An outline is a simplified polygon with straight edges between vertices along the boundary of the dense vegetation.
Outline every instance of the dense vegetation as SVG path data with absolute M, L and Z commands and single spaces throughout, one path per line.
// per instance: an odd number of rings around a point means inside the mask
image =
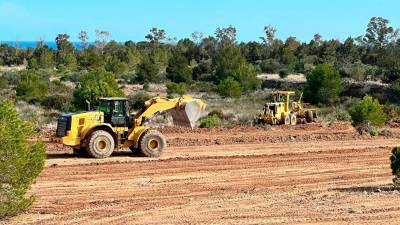
M 28 137 L 33 134 L 33 124 L 23 121 L 18 114 L 10 101 L 2 100 L 0 103 L 0 171 L 0 218 L 14 215 L 26 209 L 33 202 L 33 197 L 27 197 L 26 193 L 41 171 L 44 165 L 45 153 L 45 145 L 41 142 L 28 142 Z
M 275 73 L 284 78 L 289 74 L 301 73 L 306 75 L 307 81 L 304 87 L 300 86 L 293 87 L 279 86 L 275 88 L 304 90 L 305 100 L 320 107 L 349 103 L 347 96 L 362 98 L 366 93 L 383 103 L 398 103 L 400 90 L 400 42 L 398 30 L 390 26 L 389 21 L 380 17 L 373 17 L 368 23 L 365 34 L 355 38 L 350 37 L 343 41 L 337 40 L 325 40 L 317 33 L 310 42 L 300 42 L 294 37 L 290 37 L 285 40 L 276 39 L 277 29 L 270 25 L 264 28 L 264 35 L 259 41 L 241 42 L 236 41 L 236 31 L 235 27 L 218 28 L 213 36 L 204 37 L 200 32 L 194 32 L 191 37 L 178 40 L 168 37 L 165 30 L 152 28 L 144 41 L 138 42 L 128 41 L 121 43 L 111 40 L 108 31 L 96 30 L 95 42 L 88 42 L 89 38 L 87 32 L 83 31 L 78 34 L 80 42 L 78 47 L 70 41 L 70 35 L 60 34 L 55 38 L 56 48 L 52 49 L 39 40 L 35 48 L 20 49 L 4 44 L 0 46 L 0 65 L 7 66 L 25 65 L 28 69 L 20 72 L 0 72 L 0 88 L 16 91 L 14 98 L 49 109 L 64 111 L 78 110 L 83 108 L 86 100 L 93 101 L 100 96 L 122 96 L 121 86 L 129 84 L 143 84 L 144 95 L 150 84 L 165 84 L 169 96 L 180 95 L 190 92 L 214 92 L 225 98 L 229 97 L 238 98 L 244 96 L 248 97 L 261 87 L 266 87 L 256 76 L 262 73 Z M 365 81 L 376 81 L 389 84 L 387 88 L 378 92 L 362 87 L 359 94 L 349 93 L 349 82 L 360 83 Z M 13 98 L 12 92 L 1 93 L 2 98 Z

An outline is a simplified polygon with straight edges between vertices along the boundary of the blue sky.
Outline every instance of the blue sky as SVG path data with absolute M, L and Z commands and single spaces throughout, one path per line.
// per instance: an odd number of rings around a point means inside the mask
M 261 0 L 135 0 L 58 0 L 0 0 L 0 41 L 12 41 L 17 39 L 21 41 L 34 41 L 42 38 L 47 41 L 52 41 L 58 33 L 68 33 L 73 41 L 77 40 L 77 33 L 82 30 L 88 31 L 90 38 L 93 42 L 95 29 L 107 30 L 111 33 L 112 39 L 119 41 L 131 40 L 136 41 L 143 40 L 151 27 L 158 27 L 166 30 L 168 36 L 180 38 L 189 37 L 192 32 L 199 31 L 207 35 L 213 35 L 217 27 L 235 26 L 238 31 L 238 37 L 240 41 L 258 40 L 263 34 L 263 26 L 270 24 L 278 28 L 277 36 L 284 39 L 291 35 L 303 41 L 307 41 L 311 39 L 314 33 L 320 33 L 324 39 L 338 38 L 342 40 L 349 36 L 354 37 L 363 34 L 370 18 L 374 16 L 381 16 L 390 20 L 392 27 L 400 27 L 400 0 Z

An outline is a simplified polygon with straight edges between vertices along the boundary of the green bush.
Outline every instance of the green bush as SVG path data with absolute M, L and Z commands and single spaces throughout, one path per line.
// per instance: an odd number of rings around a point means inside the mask
M 383 126 L 386 120 L 386 114 L 384 113 L 383 106 L 375 99 L 374 99 L 370 96 L 366 96 L 354 106 L 349 109 L 349 112 L 355 125 L 357 125 L 365 123 L 369 123 L 374 126 L 381 127 Z
M 13 105 L 10 101 L 0 101 L 0 175 L 0 218 L 2 218 L 15 215 L 28 208 L 34 199 L 26 196 L 26 192 L 35 181 L 36 177 L 40 174 L 44 165 L 45 155 L 45 145 L 41 142 L 36 142 L 28 141 L 29 136 L 33 135 L 33 126 L 32 124 L 22 120 L 16 111 Z
M 56 94 L 55 95 L 51 95 L 41 98 L 40 103 L 40 104 L 48 109 L 52 109 L 59 110 L 63 112 L 67 112 L 71 110 L 72 110 L 72 100 L 73 102 L 72 96 L 68 95 L 64 95 Z
M 167 94 L 170 95 L 176 94 L 180 95 L 184 95 L 186 92 L 186 87 L 184 83 L 178 83 L 170 82 L 166 84 L 167 90 Z
M 220 82 L 217 88 L 219 94 L 224 97 L 231 97 L 238 98 L 242 96 L 242 91 L 239 82 L 230 77 Z
M 188 61 L 184 55 L 180 53 L 174 53 L 174 55 L 170 58 L 168 66 L 166 69 L 167 74 L 165 76 L 173 82 L 180 83 L 188 83 L 192 81 L 192 70 L 190 66 Z
M 219 116 L 215 114 L 210 116 L 208 116 L 201 119 L 200 118 L 200 123 L 199 127 L 202 128 L 208 128 L 215 127 L 221 125 L 222 120 L 218 117 Z
M 150 87 L 149 82 L 145 81 L 143 84 L 143 90 L 148 91 Z
M 400 186 L 400 147 L 396 147 L 392 149 L 392 154 L 390 157 L 392 173 L 394 176 L 394 177 L 393 181 L 395 186 Z
M 372 136 L 376 136 L 379 135 L 379 131 L 375 126 L 368 122 L 364 122 L 360 124 L 355 125 L 357 126 L 355 127 L 359 134 L 363 135 L 364 134 L 368 134 Z
M 228 119 L 228 116 L 224 114 L 224 112 L 220 109 L 216 109 L 212 110 L 209 114 L 208 112 L 208 116 L 214 116 L 214 115 L 221 119 Z
M 289 73 L 290 72 L 286 69 L 284 68 L 279 70 L 279 74 L 280 78 L 284 79 L 284 78 L 288 77 Z
M 4 89 L 8 87 L 9 83 L 7 78 L 3 76 L 0 76 L 0 89 Z
M 343 121 L 348 122 L 352 120 L 352 119 L 348 111 L 344 109 L 335 107 L 330 109 L 326 112 L 325 111 L 324 120 L 325 120 L 329 122 Z
M 137 110 L 142 108 L 145 102 L 151 98 L 151 96 L 144 91 L 140 91 L 129 95 L 128 98 L 129 105 L 131 109 Z
M 97 98 L 102 97 L 113 97 L 124 96 L 123 92 L 119 88 L 114 76 L 111 73 L 107 72 L 103 69 L 97 69 L 85 74 L 80 77 L 80 85 L 74 92 L 74 105 L 79 108 L 84 108 L 86 104 L 86 100 L 90 101 L 94 106 L 97 102 Z
M 28 70 L 21 73 L 17 82 L 16 94 L 19 96 L 24 97 L 29 99 L 36 98 L 40 98 L 44 96 L 47 92 L 49 87 L 49 83 L 48 79 L 42 78 L 34 71 L 32 70 Z
M 388 89 L 388 100 L 391 102 L 396 103 L 400 103 L 400 80 L 396 80 L 398 81 L 391 82 Z
M 218 57 L 214 58 L 216 68 L 215 71 L 214 81 L 218 84 L 228 82 L 232 84 L 231 80 L 238 82 L 233 85 L 237 86 L 238 85 L 242 92 L 249 93 L 247 92 L 253 91 L 259 88 L 261 84 L 257 77 L 256 71 L 253 65 L 247 62 L 245 58 L 238 47 L 229 45 L 231 46 L 225 47 L 221 47 L 219 50 Z M 236 91 L 234 94 L 236 96 L 240 93 Z M 221 93 L 225 94 L 224 92 Z
M 210 82 L 208 82 L 198 81 L 200 82 L 196 82 L 190 85 L 190 90 L 192 90 L 194 92 L 212 92 L 216 89 L 216 85 Z
M 309 74 L 307 76 L 307 80 L 306 85 L 304 89 L 304 97 L 314 104 L 322 103 L 323 104 L 331 104 L 337 101 L 342 90 L 342 86 L 341 79 L 339 72 L 335 70 L 333 66 L 329 64 L 320 64 Z

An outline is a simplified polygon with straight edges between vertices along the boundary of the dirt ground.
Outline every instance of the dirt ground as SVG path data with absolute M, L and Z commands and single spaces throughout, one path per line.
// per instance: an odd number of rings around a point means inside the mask
M 391 173 L 389 165 L 390 148 L 400 144 L 400 128 L 393 128 L 384 136 L 373 137 L 358 134 L 348 124 L 334 124 L 330 126 L 317 124 L 303 126 L 271 128 L 253 128 L 243 127 L 212 129 L 188 129 L 166 128 L 161 130 L 166 134 L 169 146 L 160 158 L 148 158 L 133 156 L 129 151 L 123 150 L 114 153 L 112 157 L 105 159 L 78 158 L 73 156 L 71 150 L 58 145 L 49 144 L 46 167 L 31 190 L 37 199 L 29 211 L 6 222 L 8 224 L 275 224 L 400 224 L 400 192 L 391 186 Z

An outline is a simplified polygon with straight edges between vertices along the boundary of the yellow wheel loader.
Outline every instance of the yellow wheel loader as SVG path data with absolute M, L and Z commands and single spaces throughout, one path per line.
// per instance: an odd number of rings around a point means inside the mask
M 276 91 L 271 93 L 271 102 L 266 103 L 264 107 L 263 112 L 256 117 L 254 123 L 257 124 L 265 124 L 276 125 L 280 124 L 291 125 L 295 125 L 299 123 L 309 123 L 314 121 L 317 117 L 317 113 L 316 109 L 305 109 L 301 100 L 302 98 L 302 94 L 298 101 L 294 101 L 290 98 L 296 93 L 292 91 Z
M 147 157 L 156 157 L 160 156 L 166 146 L 166 141 L 164 136 L 158 131 L 152 129 L 147 125 L 151 118 L 157 115 L 167 111 L 171 113 L 174 124 L 187 127 L 194 127 L 196 122 L 200 117 L 206 106 L 202 100 L 192 98 L 188 96 L 184 96 L 174 99 L 169 99 L 157 97 L 150 100 L 146 101 L 142 109 L 133 116 L 128 115 L 127 98 L 99 98 L 99 109 L 95 111 L 90 111 L 90 102 L 87 112 L 66 114 L 58 117 L 56 135 L 50 139 L 54 142 L 73 147 L 75 153 L 81 154 L 86 153 L 90 156 L 96 158 L 104 158 L 110 156 L 116 147 L 128 147 L 134 152 L 138 152 Z

